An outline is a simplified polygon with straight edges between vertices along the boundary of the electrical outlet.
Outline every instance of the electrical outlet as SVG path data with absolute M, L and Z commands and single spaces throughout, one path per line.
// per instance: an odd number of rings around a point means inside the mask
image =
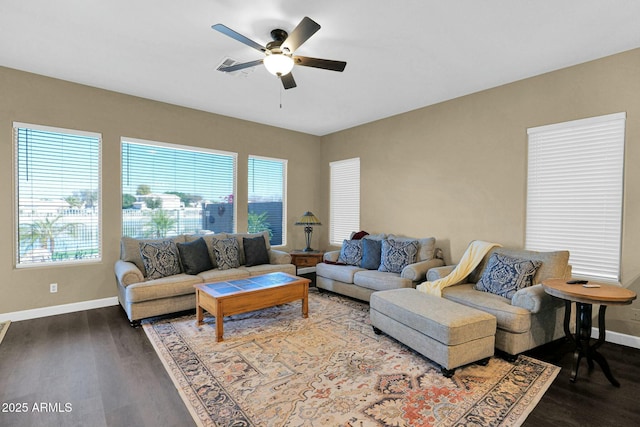
M 51 283 L 50 286 L 50 293 L 57 293 L 58 289 L 58 284 L 56 283 Z
M 631 315 L 631 320 L 638 321 L 640 321 L 640 309 L 634 309 L 636 308 L 632 309 L 631 310 L 632 314 Z

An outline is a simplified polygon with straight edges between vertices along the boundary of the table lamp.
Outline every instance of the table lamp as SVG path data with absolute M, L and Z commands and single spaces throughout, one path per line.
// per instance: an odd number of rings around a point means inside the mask
M 305 226 L 304 230 L 306 239 L 306 248 L 302 251 L 306 252 L 310 252 L 314 250 L 310 246 L 313 229 L 313 225 L 322 225 L 318 219 L 311 211 L 306 211 L 295 224 L 296 225 Z

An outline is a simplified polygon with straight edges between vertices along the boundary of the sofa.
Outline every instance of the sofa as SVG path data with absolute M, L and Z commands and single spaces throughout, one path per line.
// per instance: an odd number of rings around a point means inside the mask
M 435 238 L 414 238 L 389 234 L 366 235 L 359 239 L 352 238 L 344 241 L 340 250 L 325 252 L 323 262 L 316 265 L 316 287 L 368 302 L 373 292 L 384 290 L 403 288 L 413 288 L 425 279 L 427 271 L 435 267 L 444 266 L 441 251 L 435 246 L 436 242 Z
M 283 272 L 296 275 L 296 271 L 289 254 L 270 247 L 268 232 L 259 233 L 184 234 L 164 239 L 138 239 L 122 236 L 120 258 L 115 265 L 119 301 L 133 326 L 138 326 L 141 319 L 178 312 L 196 308 L 194 285 L 222 280 L 230 280 L 274 272 Z
M 495 347 L 509 357 L 565 336 L 563 325 L 565 306 L 564 302 L 545 293 L 541 281 L 551 278 L 567 279 L 571 277 L 571 267 L 568 263 L 569 259 L 569 251 L 539 252 L 498 247 L 490 250 L 475 269 L 467 277 L 457 284 L 442 289 L 442 297 L 453 302 L 478 309 L 496 317 L 497 325 L 495 340 Z M 513 289 L 502 295 L 500 289 L 492 289 L 491 281 L 499 282 L 504 275 L 501 268 L 500 259 L 528 260 L 538 265 L 531 279 L 531 285 L 517 290 Z M 433 281 L 445 277 L 454 269 L 454 264 L 430 269 L 427 273 L 427 281 Z

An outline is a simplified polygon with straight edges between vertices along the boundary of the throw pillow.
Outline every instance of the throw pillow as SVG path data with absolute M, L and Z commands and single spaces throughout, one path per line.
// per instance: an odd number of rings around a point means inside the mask
M 178 251 L 175 242 L 171 240 L 164 240 L 153 242 L 142 242 L 139 244 L 141 257 L 143 262 L 146 273 L 146 278 L 150 280 L 169 276 L 181 273 Z
M 341 249 L 338 261 L 350 265 L 360 265 L 362 257 L 362 240 L 344 240 Z
M 362 240 L 362 258 L 360 266 L 367 269 L 372 270 L 376 270 L 379 268 L 381 260 L 381 255 L 382 241 L 364 238 Z
M 382 241 L 381 258 L 380 265 L 378 271 L 387 272 L 400 273 L 404 267 L 415 262 L 418 249 L 418 240 L 404 241 L 390 239 Z
M 207 245 L 204 239 L 201 237 L 196 240 L 186 243 L 177 243 L 178 250 L 183 269 L 186 274 L 195 275 L 201 272 L 213 269 L 214 267 L 209 256 Z
M 496 253 L 493 253 L 490 257 L 480 279 L 475 286 L 476 290 L 493 293 L 510 299 L 518 290 L 533 285 L 533 278 L 542 262 L 526 259 L 522 259 Z
M 369 235 L 369 233 L 365 231 L 358 231 L 360 232 L 356 232 L 352 233 L 351 239 L 354 240 L 359 240 L 363 238 L 368 235 Z
M 224 270 L 234 268 L 238 268 L 240 265 L 240 252 L 238 242 L 234 236 L 230 238 L 217 240 L 214 243 L 214 249 L 219 270 Z
M 248 267 L 257 265 L 268 264 L 270 263 L 269 256 L 266 246 L 265 238 L 263 236 L 252 238 L 243 237 L 243 247 L 245 255 L 246 261 L 246 266 Z

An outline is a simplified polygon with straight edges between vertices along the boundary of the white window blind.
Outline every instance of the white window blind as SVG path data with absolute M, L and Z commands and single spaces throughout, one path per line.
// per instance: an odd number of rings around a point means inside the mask
M 122 162 L 122 217 L 123 235 L 133 237 L 150 237 L 159 238 L 186 233 L 196 233 L 205 231 L 222 232 L 234 232 L 236 228 L 235 201 L 237 155 L 232 153 L 172 144 L 127 138 L 121 140 Z
M 21 267 L 51 263 L 73 263 L 87 261 L 99 261 L 101 257 L 100 191 L 101 134 L 20 123 L 14 123 L 17 225 L 16 266 Z
M 356 232 L 360 230 L 360 158 L 354 158 L 330 163 L 330 244 L 335 245 L 341 245 L 344 239 L 349 239 L 352 232 Z
M 248 232 L 253 233 L 269 229 L 270 237 L 270 244 L 274 246 L 286 244 L 286 228 L 283 224 L 286 224 L 286 178 L 287 160 L 253 156 L 249 156 L 248 163 Z
M 526 248 L 533 250 L 569 250 L 573 276 L 620 281 L 620 259 L 622 214 L 624 147 L 626 113 L 618 113 L 609 115 L 528 129 L 529 142 L 526 235 Z

